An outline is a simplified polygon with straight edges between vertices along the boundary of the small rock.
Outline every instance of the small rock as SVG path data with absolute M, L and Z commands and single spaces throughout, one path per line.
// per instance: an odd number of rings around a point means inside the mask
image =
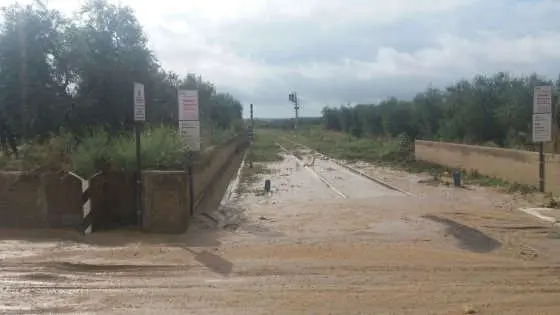
M 464 314 L 476 314 L 477 312 L 475 308 L 473 308 L 475 307 L 471 305 L 467 305 L 465 306 L 464 307 Z
M 258 219 L 263 220 L 271 220 L 267 218 L 263 216 L 262 216 Z

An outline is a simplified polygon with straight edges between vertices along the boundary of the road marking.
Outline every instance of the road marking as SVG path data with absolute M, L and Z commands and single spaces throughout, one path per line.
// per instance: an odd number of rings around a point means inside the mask
M 322 176 L 317 172 L 304 163 L 302 163 L 303 161 L 295 155 L 291 153 L 284 147 L 280 144 L 276 143 L 285 153 L 290 155 L 294 157 L 296 160 L 297 165 L 303 166 L 303 167 L 309 171 L 316 177 L 321 181 L 327 185 L 327 186 L 341 197 L 345 199 L 349 198 L 343 193 L 331 184 L 327 179 Z
M 320 180 L 324 183 L 331 189 L 344 199 L 345 199 L 349 198 L 343 193 L 332 185 L 329 181 L 319 174 L 316 171 L 309 167 L 305 165 L 303 165 L 304 168 L 308 170 L 313 174 Z
M 397 191 L 409 196 L 416 197 L 416 195 L 386 182 L 380 179 L 365 173 L 361 171 L 343 163 L 329 157 L 323 153 L 313 149 L 307 146 L 297 142 L 287 139 L 282 139 L 297 145 L 298 145 L 318 154 L 322 157 L 350 171 L 367 179 L 385 187 L 389 189 Z
M 559 210 L 548 208 L 520 208 L 519 210 L 535 217 L 547 222 L 552 223 L 553 226 L 558 226 L 559 221 L 555 218 L 554 217 L 546 216 L 540 213 L 542 211 L 557 211 Z

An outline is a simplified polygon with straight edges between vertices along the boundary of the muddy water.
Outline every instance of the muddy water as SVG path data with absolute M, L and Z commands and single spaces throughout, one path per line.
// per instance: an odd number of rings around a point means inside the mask
M 94 234 L 86 238 L 73 233 L 51 232 L 0 231 L 0 313 L 13 313 L 218 314 L 464 314 L 472 311 L 478 314 L 558 314 L 560 296 L 558 274 L 560 267 L 554 248 L 559 247 L 558 240 L 546 237 L 551 230 L 519 212 L 510 211 L 527 200 L 477 188 L 461 190 L 421 185 L 402 174 L 384 176 L 395 183 L 406 182 L 417 197 L 399 194 L 345 171 L 335 164 L 315 160 L 314 173 L 289 155 L 283 162 L 269 165 L 273 171 L 211 215 L 218 222 L 198 215 L 187 234 L 174 236 L 144 234 L 126 231 Z M 272 195 L 261 193 L 265 178 L 272 180 Z M 318 178 L 318 173 L 347 197 L 343 197 Z M 482 250 L 471 246 L 479 241 L 492 244 Z

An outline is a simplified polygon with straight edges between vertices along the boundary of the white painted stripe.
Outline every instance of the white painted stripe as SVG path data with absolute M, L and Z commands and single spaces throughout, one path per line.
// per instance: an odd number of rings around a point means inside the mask
M 329 157 L 322 153 L 307 146 L 297 142 L 287 139 L 283 139 L 285 140 L 299 146 L 303 147 L 312 152 L 316 152 L 319 156 L 327 160 L 331 161 L 340 166 L 347 169 L 352 172 L 357 174 L 370 180 L 386 187 L 410 196 L 417 197 L 413 194 L 388 183 L 380 179 L 365 173 L 350 166 L 344 163 L 338 161 Z
M 90 186 L 90 181 L 86 180 L 75 173 L 70 171 L 68 174 L 80 180 L 81 183 L 82 195 L 86 193 Z M 82 206 L 82 215 L 83 213 L 82 220 L 85 222 L 87 216 L 90 215 L 91 211 L 91 198 L 87 198 L 89 199 L 85 201 Z M 85 234 L 91 234 L 92 232 L 92 222 L 90 222 L 85 228 L 83 232 Z M 93 178 L 101 174 L 101 171 L 94 173 L 94 175 L 90 178 Z
M 296 159 L 296 164 L 303 167 L 308 170 L 316 177 L 324 183 L 332 190 L 344 199 L 348 198 L 346 195 L 336 188 L 326 179 L 313 169 L 309 167 L 304 163 L 300 163 L 300 161 L 298 157 L 293 154 L 289 153 L 289 151 L 279 143 L 276 143 L 281 149 L 292 156 Z M 313 159 L 313 163 L 314 161 L 316 159 Z
M 89 198 L 84 204 L 83 207 L 83 215 L 84 219 L 87 215 L 89 215 L 91 211 L 91 202 Z
M 308 170 L 313 174 L 320 180 L 324 183 L 331 189 L 340 196 L 344 199 L 345 199 L 349 198 L 343 193 L 332 185 L 329 181 L 312 169 L 305 165 L 304 164 L 304 168 Z
M 92 225 L 89 225 L 89 227 L 88 225 L 84 231 L 84 234 L 91 234 L 92 232 Z
M 551 211 L 557 211 L 556 209 L 544 208 L 520 208 L 519 210 L 535 217 L 547 222 L 552 223 L 553 226 L 558 225 L 559 221 L 555 218 L 554 217 L 546 216 L 540 213 L 540 212 Z

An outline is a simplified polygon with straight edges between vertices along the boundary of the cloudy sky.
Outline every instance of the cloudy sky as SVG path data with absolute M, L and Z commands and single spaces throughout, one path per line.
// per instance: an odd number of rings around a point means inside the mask
M 150 39 L 150 44 L 164 67 L 180 73 L 195 72 L 216 84 L 218 90 L 232 93 L 245 104 L 254 103 L 257 117 L 287 117 L 293 115 L 287 94 L 295 89 L 303 100 L 302 116 L 318 115 L 324 105 L 336 106 L 345 103 L 374 102 L 392 96 L 408 98 L 430 85 L 437 87 L 479 73 L 506 71 L 517 74 L 534 72 L 555 77 L 560 71 L 560 0 L 235 0 L 116 0 L 112 2 L 132 6 Z M 49 6 L 69 13 L 81 5 L 79 0 L 48 0 Z M 14 0 L 0 0 L 0 4 L 14 3 Z

